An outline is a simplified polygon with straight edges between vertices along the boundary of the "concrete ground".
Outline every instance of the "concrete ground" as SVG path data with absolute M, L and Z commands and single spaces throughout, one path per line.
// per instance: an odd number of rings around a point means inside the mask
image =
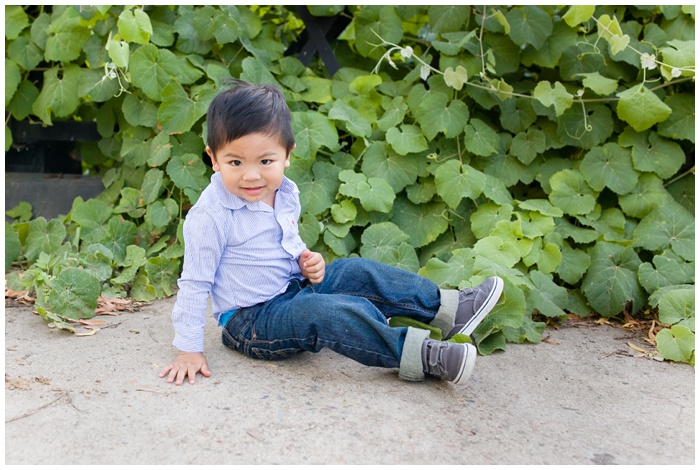
M 546 332 L 547 343 L 521 345 L 509 344 L 506 352 L 478 358 L 475 372 L 466 388 L 434 380 L 410 384 L 399 380 L 396 371 L 365 367 L 325 349 L 319 354 L 307 353 L 283 362 L 257 362 L 225 348 L 213 320 L 207 327 L 206 349 L 213 376 L 177 387 L 158 378 L 158 371 L 174 357 L 170 316 L 174 298 L 149 303 L 137 311 L 96 317 L 106 323 L 96 335 L 81 337 L 48 328 L 31 307 L 7 307 L 5 311 L 5 464 L 532 464 L 695 464 L 695 372 L 690 365 L 656 361 L 640 354 L 627 343 L 645 348 L 636 334 L 606 325 L 568 323 Z

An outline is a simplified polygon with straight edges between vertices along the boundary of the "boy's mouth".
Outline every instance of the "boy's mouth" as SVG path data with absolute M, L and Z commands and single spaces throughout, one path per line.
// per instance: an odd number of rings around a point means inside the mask
M 247 194 L 252 195 L 256 195 L 263 191 L 265 188 L 265 186 L 259 186 L 257 187 L 243 187 L 242 190 Z

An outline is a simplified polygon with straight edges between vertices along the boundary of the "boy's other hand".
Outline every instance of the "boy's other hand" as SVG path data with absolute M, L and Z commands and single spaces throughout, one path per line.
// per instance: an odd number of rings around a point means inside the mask
M 203 376 L 208 377 L 211 375 L 206 359 L 202 353 L 194 352 L 183 352 L 181 351 L 173 362 L 173 363 L 167 366 L 160 372 L 159 377 L 162 378 L 168 375 L 167 382 L 181 385 L 186 377 L 189 377 L 189 383 L 194 385 L 197 372 L 200 372 Z
M 325 274 L 325 262 L 322 255 L 316 252 L 312 252 L 307 249 L 300 255 L 298 260 L 302 275 L 308 279 L 312 284 L 318 284 L 322 282 Z

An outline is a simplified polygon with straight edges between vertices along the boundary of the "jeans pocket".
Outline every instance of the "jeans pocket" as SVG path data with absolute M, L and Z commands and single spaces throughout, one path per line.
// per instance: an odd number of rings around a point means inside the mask
M 246 344 L 250 344 L 252 325 L 252 312 L 247 309 L 242 308 L 232 316 L 222 330 L 222 343 L 227 347 L 240 352 L 245 352 Z
M 222 343 L 227 347 L 234 350 L 238 351 L 242 351 L 241 346 L 242 342 L 237 338 L 230 333 L 226 328 L 223 328 L 222 333 Z

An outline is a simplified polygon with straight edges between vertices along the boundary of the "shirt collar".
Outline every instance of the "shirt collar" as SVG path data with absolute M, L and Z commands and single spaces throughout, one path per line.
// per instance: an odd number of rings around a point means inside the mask
M 225 207 L 229 209 L 236 210 L 246 207 L 251 210 L 258 211 L 266 211 L 270 210 L 270 206 L 262 202 L 250 202 L 231 193 L 224 186 L 220 172 L 215 172 L 211 177 L 211 182 L 214 188 L 219 202 Z M 295 183 L 285 176 L 284 176 L 281 184 L 277 191 L 275 198 L 276 205 L 279 202 L 284 203 L 294 194 L 299 192 Z

